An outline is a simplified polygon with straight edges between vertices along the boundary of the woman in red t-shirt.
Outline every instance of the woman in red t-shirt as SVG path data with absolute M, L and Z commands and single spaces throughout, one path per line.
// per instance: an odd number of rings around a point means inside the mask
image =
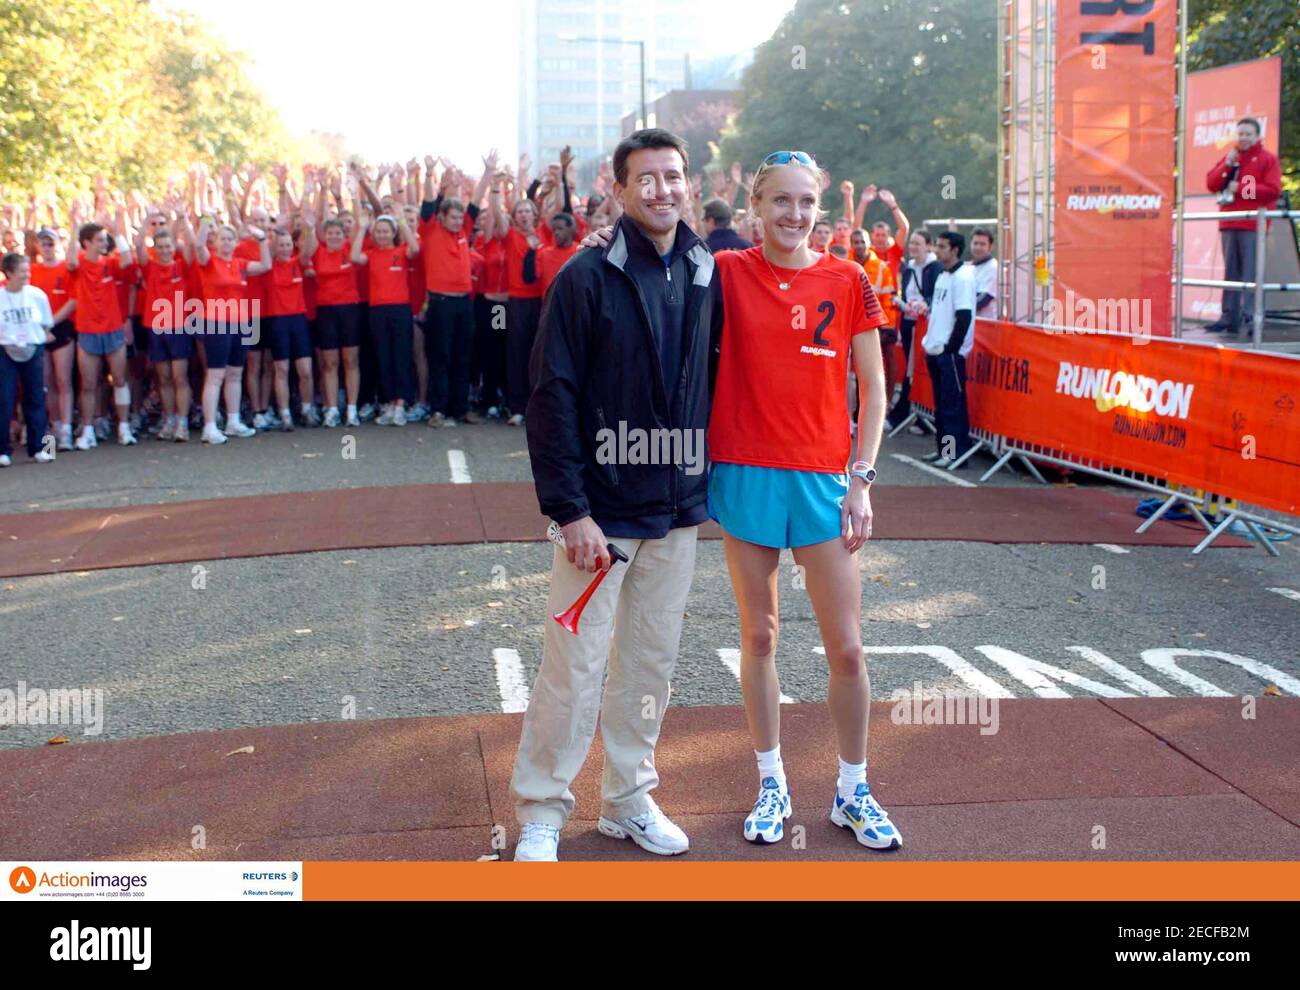
M 240 415 L 244 358 L 243 336 L 257 331 L 257 321 L 253 320 L 245 290 L 249 276 L 265 273 L 272 267 L 267 234 L 253 225 L 248 228 L 249 235 L 261 243 L 261 260 L 253 262 L 234 256 L 239 237 L 233 227 L 225 224 L 217 228 L 215 250 L 208 249 L 208 234 L 213 221 L 205 215 L 196 234 L 186 219 L 182 226 L 199 271 L 204 295 L 203 345 L 207 366 L 202 395 L 204 420 L 203 443 L 223 444 L 228 436 L 251 437 L 258 431 L 243 423 Z M 223 393 L 226 407 L 226 427 L 223 435 L 216 423 L 218 406 Z
M 55 339 L 45 349 L 48 414 L 58 450 L 72 450 L 73 371 L 76 348 L 69 345 L 75 340 L 74 314 L 76 303 L 71 284 L 72 280 L 60 247 L 60 235 L 52 229 L 42 228 L 36 238 L 39 252 L 31 264 L 31 284 L 45 291 L 50 303 L 54 324 L 51 331 Z
M 343 367 L 347 409 L 347 426 L 360 425 L 356 407 L 360 384 L 359 358 L 360 332 L 360 295 L 344 221 L 334 218 L 324 220 L 319 229 L 319 242 L 316 231 L 304 230 L 303 258 L 310 258 L 317 287 L 316 346 L 319 352 L 325 427 L 338 427 L 342 423 L 337 404 L 340 363 Z
M 142 275 L 140 318 L 148 336 L 148 356 L 154 366 L 164 417 L 159 439 L 186 442 L 189 438 L 188 415 L 190 407 L 189 362 L 195 347 L 191 324 L 187 319 L 185 288 L 188 264 L 178 251 L 172 232 L 165 225 L 152 230 L 152 250 L 149 245 L 150 232 L 142 228 L 136 239 L 137 259 Z
M 409 265 L 419 255 L 419 237 L 408 227 L 404 213 L 399 211 L 395 216 L 385 214 L 375 219 L 373 231 L 374 247 L 366 248 L 366 237 L 369 226 L 368 214 L 363 213 L 356 227 L 352 247 L 352 261 L 364 267 L 368 274 L 368 320 L 379 366 L 380 394 L 386 406 L 377 420 L 378 425 L 406 426 L 406 407 L 414 403 L 412 321 L 410 306 Z
M 274 389 L 281 431 L 293 430 L 293 421 L 290 409 L 289 367 L 291 360 L 297 373 L 301 413 L 307 425 L 321 425 L 313 404 L 314 387 L 312 367 L 312 348 L 305 291 L 307 280 L 290 231 L 278 228 L 273 235 L 274 242 L 272 268 L 265 281 L 266 309 L 269 345 L 274 364 Z

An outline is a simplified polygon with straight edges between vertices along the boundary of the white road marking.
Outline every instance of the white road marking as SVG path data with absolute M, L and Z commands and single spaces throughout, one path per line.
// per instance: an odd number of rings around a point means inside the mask
M 1170 693 L 1158 685 L 1144 678 L 1100 652 L 1089 647 L 1081 646 L 1070 646 L 1066 649 L 1077 654 L 1082 658 L 1103 670 L 1143 696 L 1152 697 L 1172 697 Z
M 720 648 L 715 651 L 719 658 L 740 684 L 740 650 L 732 648 Z M 796 700 L 780 692 L 778 701 L 782 704 L 796 704 Z
M 901 453 L 891 453 L 891 457 L 915 467 L 925 472 L 936 476 L 961 487 L 973 488 L 977 487 L 974 483 L 958 477 L 947 471 Z
M 529 688 L 524 676 L 523 664 L 517 650 L 505 648 L 495 648 L 492 652 L 495 665 L 498 688 L 501 699 L 501 708 L 504 713 L 521 713 L 526 710 L 529 702 Z
M 1219 651 L 1172 648 L 1147 649 L 1142 652 L 1142 659 L 1169 677 L 1203 696 L 1216 697 L 1232 697 L 1236 695 L 1219 688 L 1215 685 L 1178 667 L 1176 657 L 1200 657 L 1216 659 L 1237 666 L 1263 681 L 1274 685 L 1294 697 L 1300 695 L 1300 680 L 1278 669 L 1250 658 Z
M 1115 554 L 1129 554 L 1131 551 L 1123 546 L 1107 543 L 1097 543 L 1093 546 Z
M 1300 601 L 1300 592 L 1289 588 L 1274 587 L 1266 590 L 1280 595 L 1286 598 L 1296 601 Z
M 941 664 L 957 677 L 972 691 L 989 698 L 1014 698 L 1015 694 L 975 667 L 950 648 L 936 645 L 918 646 L 864 646 L 864 653 L 871 655 L 903 654 L 928 656 Z M 824 648 L 815 646 L 814 651 L 824 655 Z
M 472 482 L 464 451 L 457 449 L 452 449 L 447 451 L 447 456 L 450 468 L 452 482 L 458 484 L 468 484 Z
M 1058 681 L 1092 692 L 1098 696 L 1115 698 L 1132 697 L 1129 693 L 1061 668 L 1042 662 L 1005 648 L 991 645 L 979 645 L 974 648 L 992 661 L 1000 666 L 1040 697 L 1047 698 L 1068 698 L 1072 696 L 1057 685 Z

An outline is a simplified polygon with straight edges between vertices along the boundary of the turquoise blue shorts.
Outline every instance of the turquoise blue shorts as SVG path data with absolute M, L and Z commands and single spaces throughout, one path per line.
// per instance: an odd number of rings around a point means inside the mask
M 839 538 L 842 534 L 841 516 L 843 501 L 849 489 L 848 475 L 772 468 L 726 463 L 712 463 L 708 491 L 708 514 L 729 534 L 744 541 L 771 548 L 787 548 L 807 546 Z

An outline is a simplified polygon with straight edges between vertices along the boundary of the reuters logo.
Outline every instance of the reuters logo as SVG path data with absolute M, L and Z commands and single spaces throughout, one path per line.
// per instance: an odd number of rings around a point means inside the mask
M 30 893 L 35 888 L 36 878 L 33 870 L 25 866 L 19 866 L 12 871 L 9 880 L 11 888 L 16 892 L 22 894 Z

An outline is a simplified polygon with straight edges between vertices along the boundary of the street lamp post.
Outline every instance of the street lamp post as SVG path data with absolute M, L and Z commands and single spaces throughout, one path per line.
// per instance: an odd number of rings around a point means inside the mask
M 642 127 L 648 126 L 646 99 L 645 41 L 641 40 L 631 40 L 615 38 L 590 36 L 581 36 L 569 34 L 561 34 L 556 37 L 563 42 L 612 43 L 637 45 L 639 50 L 640 115 Z

